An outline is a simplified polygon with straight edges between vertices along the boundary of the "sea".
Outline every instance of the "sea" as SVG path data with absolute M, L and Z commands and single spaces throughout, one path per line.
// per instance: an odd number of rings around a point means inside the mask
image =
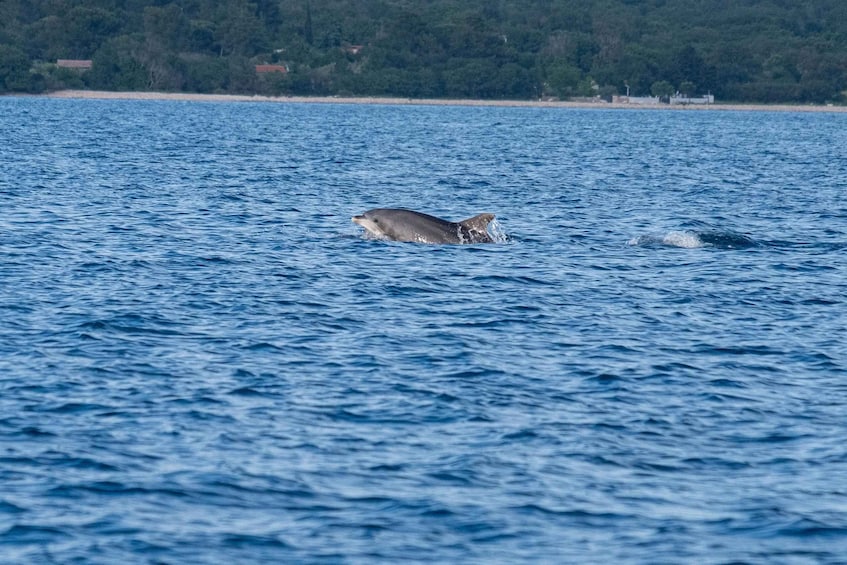
M 0 100 L 0 562 L 43 564 L 398 563 L 847 564 L 847 113 L 719 111 L 67 99 L 3 96 Z M 436 245 L 387 241 L 366 235 L 350 218 L 378 206 L 408 208 L 454 221 L 485 212 L 496 214 L 490 244 Z

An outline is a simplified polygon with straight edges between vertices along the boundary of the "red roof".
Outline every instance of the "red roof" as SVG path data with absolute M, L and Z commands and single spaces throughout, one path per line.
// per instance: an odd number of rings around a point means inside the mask
M 283 65 L 277 65 L 266 64 L 262 65 L 256 65 L 255 69 L 257 73 L 267 73 L 274 72 L 287 73 L 288 69 Z
M 86 69 L 90 69 L 92 66 L 92 60 L 76 60 L 58 59 L 56 63 L 58 67 L 69 68 Z

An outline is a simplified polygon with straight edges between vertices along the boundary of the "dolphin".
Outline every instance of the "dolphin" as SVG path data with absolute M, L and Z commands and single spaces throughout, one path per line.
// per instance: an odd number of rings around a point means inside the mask
M 459 222 L 450 222 L 427 214 L 405 209 L 380 208 L 371 210 L 351 218 L 353 222 L 363 227 L 368 232 L 380 238 L 403 242 L 411 242 L 439 244 L 491 243 L 494 242 L 487 230 L 488 224 L 495 218 L 495 214 L 483 213 Z

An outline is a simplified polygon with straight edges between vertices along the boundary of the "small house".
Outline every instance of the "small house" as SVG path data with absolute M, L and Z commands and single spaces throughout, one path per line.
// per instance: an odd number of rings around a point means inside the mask
M 284 65 L 266 64 L 260 64 L 255 66 L 256 73 L 261 74 L 278 72 L 284 74 L 288 72 L 288 68 Z
M 74 69 L 79 70 L 90 70 L 92 67 L 92 60 L 84 60 L 62 59 L 58 59 L 56 63 L 57 67 L 62 68 Z

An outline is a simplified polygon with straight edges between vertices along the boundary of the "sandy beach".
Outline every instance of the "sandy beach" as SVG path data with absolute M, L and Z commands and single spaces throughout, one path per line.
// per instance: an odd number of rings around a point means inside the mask
M 619 103 L 556 101 L 434 99 L 418 99 L 387 97 L 342 97 L 336 96 L 320 97 L 282 96 L 278 97 L 242 95 L 151 92 L 122 92 L 75 90 L 63 90 L 43 95 L 52 98 L 90 99 L 147 100 L 162 100 L 216 102 L 308 103 L 329 104 L 379 104 L 404 105 L 484 106 L 513 107 L 622 109 L 661 110 L 684 111 L 772 111 L 795 112 L 847 112 L 847 106 L 813 105 L 768 105 L 746 104 L 678 105 L 659 104 L 655 105 L 646 105 Z

